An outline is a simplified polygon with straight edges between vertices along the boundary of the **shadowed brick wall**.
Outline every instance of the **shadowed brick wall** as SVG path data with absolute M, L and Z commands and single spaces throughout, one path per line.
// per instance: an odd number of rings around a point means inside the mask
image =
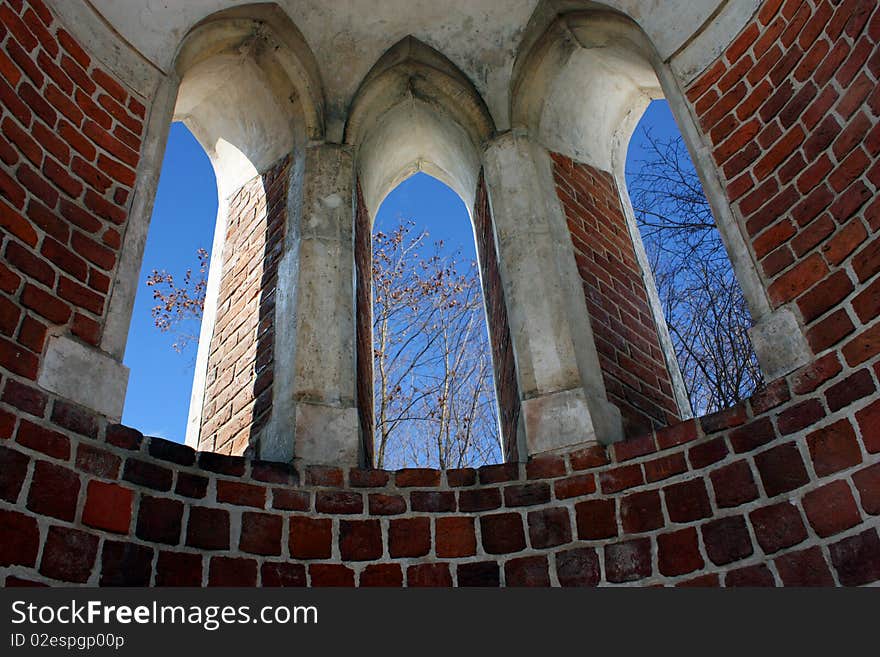
M 862 400 L 834 413 L 842 397 L 841 378 L 826 368 L 811 366 L 725 413 L 689 421 L 606 449 L 599 447 L 478 469 L 385 471 L 312 467 L 301 473 L 286 465 L 193 450 L 116 425 L 33 390 L 0 402 L 0 580 L 7 584 L 181 585 L 350 586 L 354 585 L 463 586 L 588 586 L 630 583 L 675 585 L 856 585 L 880 581 L 880 462 L 880 402 Z M 820 420 L 798 411 L 805 402 L 823 406 Z
M 365 456 L 365 462 L 371 465 L 374 461 L 374 410 L 372 320 L 372 228 L 369 214 L 364 201 L 359 182 L 356 189 L 355 227 L 356 311 L 356 343 L 357 399 L 360 424 L 360 437 Z
M 633 436 L 652 428 L 665 426 L 679 420 L 679 412 L 674 398 L 670 375 L 661 348 L 656 324 L 650 307 L 643 275 L 639 266 L 618 191 L 611 175 L 557 153 L 552 153 L 556 189 L 564 210 L 584 291 L 608 397 L 621 411 L 626 436 Z
M 841 348 L 846 365 L 857 368 L 873 360 L 880 344 L 880 325 L 877 321 L 880 293 L 880 248 L 876 233 L 880 223 L 880 165 L 876 159 L 880 150 L 880 47 L 880 7 L 872 0 L 835 2 L 818 0 L 813 2 L 765 1 L 754 21 L 733 41 L 725 53 L 687 91 L 734 207 L 748 237 L 773 306 L 791 304 L 801 312 L 809 344 L 817 355 Z
M 244 454 L 271 415 L 274 351 L 275 293 L 278 262 L 281 256 L 287 220 L 287 201 L 290 173 L 290 158 L 285 157 L 266 172 L 246 184 L 230 198 L 216 319 L 208 358 L 206 384 L 199 443 L 200 449 L 229 454 Z
M 478 253 L 481 270 L 481 281 L 492 352 L 496 396 L 499 412 L 501 433 L 505 461 L 518 461 L 517 430 L 520 412 L 520 403 L 513 351 L 506 307 L 496 251 L 490 206 L 484 179 L 481 173 L 478 185 L 473 216 Z
M 0 221 L 0 368 L 20 380 L 36 380 L 47 334 L 69 334 L 94 347 L 100 343 L 109 292 L 125 228 L 144 127 L 145 103 L 108 73 L 63 29 L 41 1 L 1 3 L 0 17 Z

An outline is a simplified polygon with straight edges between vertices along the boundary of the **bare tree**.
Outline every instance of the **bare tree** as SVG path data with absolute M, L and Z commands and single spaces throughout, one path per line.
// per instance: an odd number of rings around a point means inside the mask
M 201 247 L 197 252 L 199 264 L 196 274 L 189 268 L 185 273 L 182 285 L 178 286 L 175 282 L 173 275 L 164 270 L 154 269 L 146 280 L 146 286 L 153 288 L 153 300 L 159 302 L 150 310 L 155 326 L 162 332 L 176 331 L 175 341 L 172 346 L 176 351 L 181 352 L 191 343 L 198 340 L 198 332 L 190 330 L 192 320 L 201 320 L 204 308 L 209 262 L 208 252 Z
M 390 233 L 375 233 L 372 266 L 373 283 L 374 391 L 377 468 L 414 466 L 463 467 L 501 460 L 492 366 L 477 266 L 475 262 L 458 262 L 456 253 L 440 242 L 430 243 L 426 232 L 413 236 L 413 222 L 402 222 Z M 198 273 L 188 270 L 180 287 L 169 272 L 154 270 L 147 279 L 157 303 L 152 310 L 155 326 L 163 331 L 178 330 L 174 347 L 179 352 L 198 337 L 194 332 L 183 330 L 188 320 L 200 318 L 204 308 L 208 254 L 200 249 Z
M 479 465 L 500 459 L 500 450 L 491 359 L 478 271 L 475 262 L 460 263 L 441 241 L 429 245 L 427 231 L 414 236 L 412 222 L 402 222 L 389 233 L 374 233 L 373 272 L 374 395 L 376 424 L 376 458 L 378 468 L 432 465 L 443 468 Z
M 752 321 L 742 290 L 735 277 L 700 181 L 681 137 L 660 140 L 645 131 L 646 155 L 628 181 L 636 216 L 652 268 L 678 360 L 693 409 L 699 415 L 725 408 L 748 396 L 763 380 L 747 331 Z

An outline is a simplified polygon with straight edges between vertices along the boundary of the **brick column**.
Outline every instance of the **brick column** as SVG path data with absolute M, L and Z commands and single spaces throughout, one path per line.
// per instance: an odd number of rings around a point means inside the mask
M 359 445 L 355 384 L 355 305 L 353 236 L 354 204 L 352 156 L 344 147 L 331 144 L 317 144 L 309 147 L 297 161 L 289 196 L 290 218 L 281 261 L 276 305 L 275 388 L 272 419 L 261 441 L 260 457 L 273 460 L 290 460 L 294 457 L 308 463 L 355 466 L 363 459 Z
M 520 458 L 580 443 L 595 442 L 610 443 L 623 438 L 620 412 L 607 398 L 587 309 L 579 278 L 563 213 L 555 191 L 550 157 L 546 150 L 525 137 L 506 134 L 490 143 L 484 153 L 484 167 L 495 226 L 495 237 L 515 359 L 525 431 L 525 445 L 519 450 Z

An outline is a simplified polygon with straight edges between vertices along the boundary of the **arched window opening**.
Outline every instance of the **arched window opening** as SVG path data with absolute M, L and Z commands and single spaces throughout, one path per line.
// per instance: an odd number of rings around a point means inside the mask
M 145 434 L 182 442 L 185 438 L 190 397 L 196 366 L 196 358 L 208 272 L 208 254 L 213 238 L 218 200 L 217 186 L 214 171 L 206 153 L 183 123 L 175 122 L 171 126 L 148 234 L 123 363 L 131 369 L 123 416 L 124 424 L 141 428 Z
M 765 373 L 779 375 L 771 353 L 770 306 L 753 257 L 717 179 L 713 160 L 702 150 L 701 137 L 673 75 L 646 35 L 628 16 L 596 10 L 561 14 L 520 58 L 514 70 L 512 121 L 533 131 L 552 155 L 557 192 L 568 223 L 609 401 L 621 410 L 625 436 L 633 437 L 687 418 L 725 408 L 749 395 L 763 379 L 747 330 L 762 321 L 759 357 Z M 666 141 L 647 142 L 636 126 L 641 118 L 656 125 L 653 134 Z M 661 106 L 666 114 L 658 121 Z
M 736 278 L 701 183 L 680 132 L 665 100 L 654 100 L 647 109 L 630 141 L 626 165 L 626 181 L 634 212 L 682 378 L 694 413 L 702 415 L 726 408 L 749 396 L 764 380 L 748 334 L 753 322 L 742 288 Z
M 473 231 L 468 210 L 457 193 L 436 179 L 419 172 L 398 185 L 382 202 L 372 228 L 373 377 L 374 381 L 374 458 L 378 468 L 425 467 L 458 468 L 501 462 L 499 424 L 490 344 Z

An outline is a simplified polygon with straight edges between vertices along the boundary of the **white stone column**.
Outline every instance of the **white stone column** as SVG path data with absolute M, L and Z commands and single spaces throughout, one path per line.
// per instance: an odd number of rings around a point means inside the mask
M 493 217 L 500 272 L 505 295 L 522 405 L 526 445 L 519 450 L 522 457 L 589 442 L 611 443 L 623 439 L 620 411 L 607 398 L 586 304 L 563 211 L 555 190 L 550 157 L 545 149 L 526 137 L 508 133 L 493 140 L 484 151 L 484 167 Z
M 318 144 L 307 147 L 304 155 L 297 155 L 291 182 L 285 251 L 279 264 L 276 305 L 272 418 L 261 439 L 260 456 L 264 459 L 344 466 L 356 466 L 361 461 L 355 386 L 355 301 L 353 235 L 353 179 L 352 156 L 346 148 L 330 144 Z

